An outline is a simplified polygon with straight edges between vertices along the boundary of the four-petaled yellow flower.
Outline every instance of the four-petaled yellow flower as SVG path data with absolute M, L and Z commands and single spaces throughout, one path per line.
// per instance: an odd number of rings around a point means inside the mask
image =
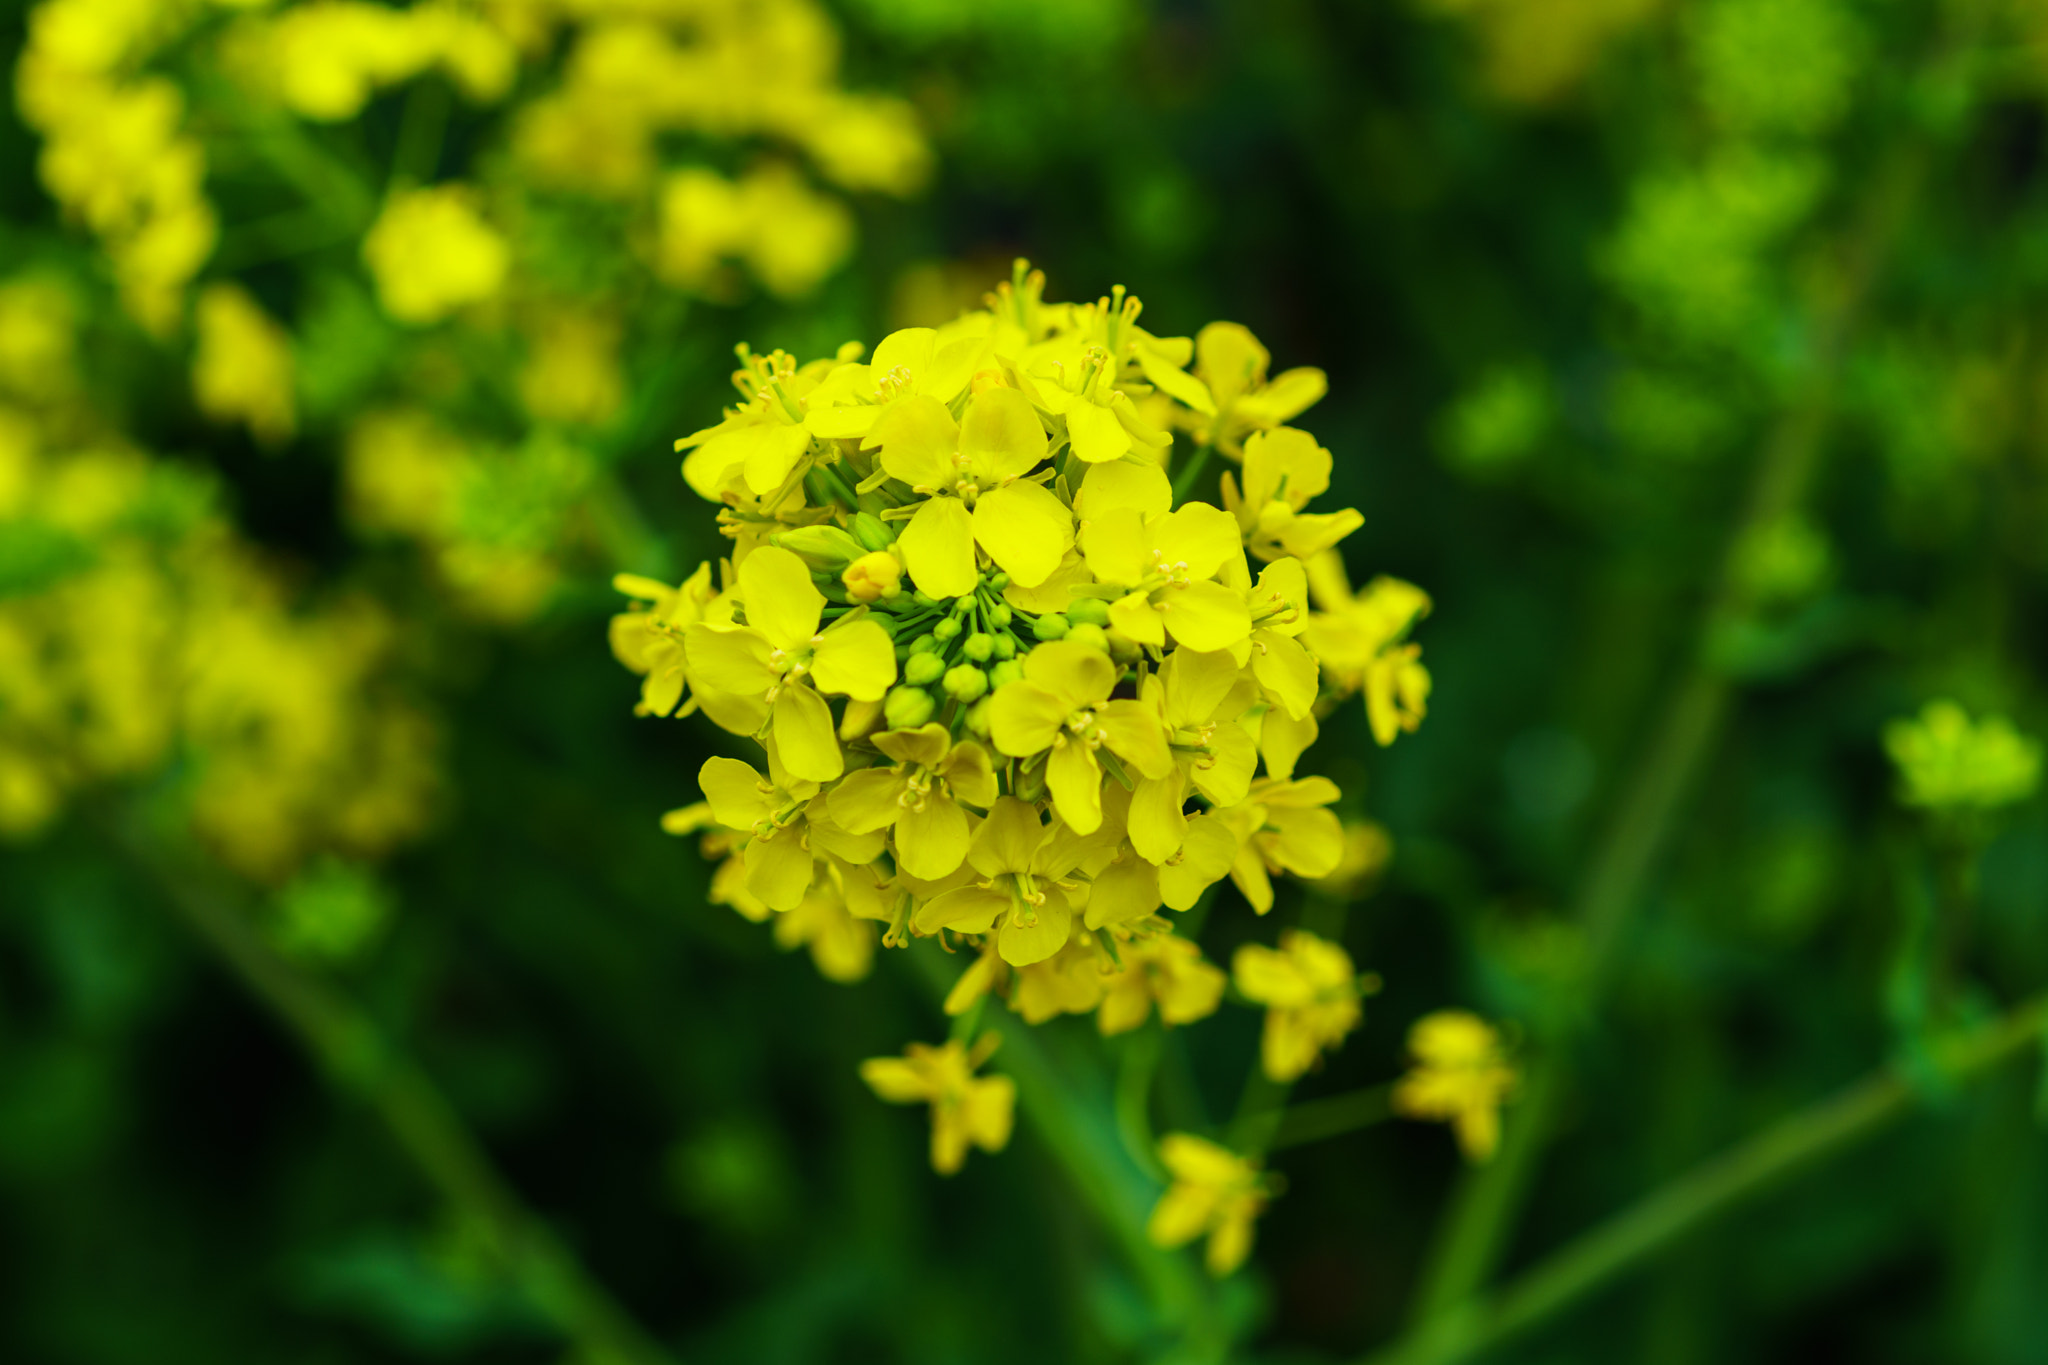
M 970 843 L 966 861 L 984 880 L 936 896 L 918 910 L 914 923 L 920 933 L 935 933 L 942 928 L 977 934 L 995 930 L 1001 959 L 1016 967 L 1047 959 L 1067 942 L 1073 921 L 1068 878 L 1090 851 L 1087 842 L 1061 823 L 1048 830 L 1032 807 L 1015 797 L 998 797 Z
M 951 1175 L 963 1166 L 970 1144 L 992 1153 L 1005 1147 L 1014 1123 L 1015 1083 L 1006 1076 L 977 1077 L 973 1074 L 998 1045 L 1000 1035 L 988 1032 L 971 1051 L 957 1039 L 936 1047 L 911 1042 L 902 1058 L 873 1058 L 861 1063 L 860 1076 L 881 1099 L 896 1103 L 928 1102 L 932 1109 L 931 1161 L 936 1172 Z
M 511 266 L 510 247 L 479 213 L 475 192 L 466 186 L 447 184 L 400 192 L 394 195 L 364 240 L 363 252 L 386 312 L 400 323 L 430 325 L 465 307 L 496 296 Z
M 1104 982 L 1097 1020 L 1100 1032 L 1107 1037 L 1139 1027 L 1156 1004 L 1162 1022 L 1169 1025 L 1187 1024 L 1215 1013 L 1227 981 L 1223 971 L 1205 960 L 1198 945 L 1187 939 L 1163 933 L 1131 940 L 1120 947 L 1123 968 Z
M 1343 947 L 1302 930 L 1284 931 L 1278 951 L 1252 943 L 1239 948 L 1233 960 L 1233 977 L 1238 990 L 1250 1000 L 1268 1006 L 1262 1039 L 1262 1066 L 1270 1079 L 1284 1083 L 1296 1080 L 1316 1064 L 1325 1050 L 1335 1048 L 1362 1020 L 1361 996 L 1375 983 L 1371 977 L 1361 979 Z
M 1257 1163 L 1208 1140 L 1181 1132 L 1162 1137 L 1157 1150 L 1173 1181 L 1155 1206 L 1148 1224 L 1148 1237 L 1154 1245 L 1171 1250 L 1207 1233 L 1206 1265 L 1213 1276 L 1227 1276 L 1239 1267 L 1249 1253 L 1254 1236 L 1254 1222 L 1270 1198 L 1270 1188 Z
M 1939 809 L 1992 809 L 2026 799 L 2038 787 L 2042 764 L 2042 746 L 2020 732 L 2003 716 L 1989 716 L 1975 722 L 1952 700 L 1928 702 L 1918 717 L 1893 720 L 1884 730 L 1884 744 L 1901 776 L 1901 800 L 1907 805 Z
M 1221 485 L 1224 507 L 1235 515 L 1249 552 L 1264 562 L 1286 557 L 1309 561 L 1363 525 L 1363 516 L 1353 508 L 1318 515 L 1303 512 L 1309 500 L 1328 490 L 1333 463 L 1331 454 L 1304 431 L 1285 427 L 1253 434 L 1243 446 L 1242 492 L 1231 472 L 1223 473 Z
M 1397 1083 L 1393 1095 L 1394 1110 L 1411 1118 L 1451 1122 L 1459 1144 L 1469 1161 L 1486 1162 L 1497 1148 L 1500 1134 L 1499 1110 L 1515 1086 L 1518 1075 L 1508 1063 L 1497 1030 L 1478 1016 L 1462 1011 L 1439 1011 L 1419 1019 L 1410 1030 L 1408 1045 L 1416 1065 Z
M 1158 710 L 1136 699 L 1111 699 L 1120 669 L 1101 651 L 1078 641 L 1056 641 L 1034 648 L 1024 661 L 1022 678 L 996 690 L 989 711 L 990 736 L 998 751 L 1013 758 L 1029 758 L 1050 750 L 1045 781 L 1062 819 L 1080 833 L 1093 833 L 1102 823 L 1103 749 L 1146 778 L 1164 779 L 1176 770 Z
M 968 852 L 971 834 L 968 817 L 959 803 L 985 809 L 997 800 L 998 788 L 986 749 L 972 741 L 953 742 L 946 727 L 929 724 L 913 729 L 886 731 L 870 736 L 870 742 L 896 763 L 891 767 L 866 768 L 849 774 L 834 790 L 831 805 L 834 817 L 855 834 L 894 828 L 897 863 L 914 876 L 931 881 L 946 877 L 958 868 Z
M 699 621 L 685 631 L 685 653 L 700 705 L 726 728 L 752 734 L 767 725 L 768 738 L 791 774 L 816 782 L 832 781 L 844 773 L 844 760 L 825 695 L 843 695 L 878 703 L 897 676 L 892 642 L 881 626 L 864 619 L 844 618 L 820 634 L 819 627 L 826 603 L 799 556 L 775 546 L 761 546 L 740 563 L 737 576 L 748 619 L 744 626 Z

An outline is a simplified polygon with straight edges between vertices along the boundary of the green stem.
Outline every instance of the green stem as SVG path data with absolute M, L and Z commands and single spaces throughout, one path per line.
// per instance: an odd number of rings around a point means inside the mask
M 1819 320 L 1813 355 L 1790 403 L 1760 449 L 1753 480 L 1687 661 L 1658 709 L 1652 737 L 1620 791 L 1614 817 L 1592 855 L 1575 910 L 1585 933 L 1588 995 L 1595 1001 L 1612 977 L 1626 933 L 1682 807 L 1706 764 L 1735 697 L 1734 683 L 1718 656 L 1718 645 L 1751 608 L 1740 557 L 1753 532 L 1776 524 L 1802 504 L 1817 474 L 1833 424 L 1840 374 L 1854 331 L 1926 175 L 1932 154 L 1926 137 L 1904 136 L 1871 180 L 1850 240 L 1838 292 Z M 1429 1258 L 1415 1306 L 1417 1319 L 1442 1316 L 1479 1290 L 1502 1253 L 1551 1132 L 1569 1061 L 1568 1039 L 1556 1038 L 1549 1049 L 1534 1056 L 1496 1160 L 1466 1176 Z M 1953 43 L 1936 56 L 1937 67 L 1953 57 Z
M 114 845 L 159 887 L 192 933 L 298 1036 L 335 1082 L 352 1092 L 379 1115 L 400 1148 L 441 1196 L 482 1233 L 502 1269 L 587 1358 L 629 1365 L 669 1365 L 671 1359 L 519 1201 L 441 1091 L 374 1024 L 339 993 L 276 953 L 253 928 L 251 917 L 230 888 L 126 825 L 108 823 Z
M 1392 1117 L 1392 1083 L 1387 1083 L 1287 1107 L 1278 1116 L 1274 1134 L 1267 1146 L 1269 1152 L 1341 1136 L 1375 1125 Z
M 1362 1365 L 1454 1365 L 1510 1341 L 1639 1268 L 1706 1224 L 1793 1174 L 1861 1142 L 1910 1112 L 1926 1094 L 1898 1073 L 1887 1069 L 1795 1114 L 1676 1179 L 1554 1253 L 1500 1291 L 1460 1303 L 1364 1361 Z M 1935 1057 L 1951 1085 L 1974 1079 L 2038 1041 L 2048 1020 L 2048 995 L 2022 1005 L 1992 1024 L 1950 1036 L 1935 1046 Z
M 1192 459 L 1173 480 L 1173 503 L 1177 507 L 1185 504 L 1193 494 L 1196 487 L 1209 464 L 1215 448 L 1213 442 L 1204 442 L 1197 445 Z

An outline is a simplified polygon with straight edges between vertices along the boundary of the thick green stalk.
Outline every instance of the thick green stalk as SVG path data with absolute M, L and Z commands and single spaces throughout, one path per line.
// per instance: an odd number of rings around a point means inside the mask
M 1468 1300 L 1367 1359 L 1362 1365 L 1456 1365 L 1521 1335 L 1635 1271 L 1715 1219 L 1786 1178 L 1860 1142 L 1912 1111 L 1927 1092 L 1889 1068 L 1793 1115 L 1673 1181 L 1557 1251 L 1498 1292 Z M 2040 1041 L 2048 1018 L 2048 996 L 2035 998 L 1991 1024 L 1952 1035 L 1932 1048 L 1936 1063 L 1949 1086 L 1968 1082 Z
M 231 889 L 124 824 L 107 830 L 119 850 L 157 885 L 194 935 L 300 1038 L 334 1081 L 373 1109 L 420 1173 L 463 1218 L 482 1231 L 499 1265 L 588 1360 L 613 1365 L 669 1365 L 671 1358 L 562 1247 L 501 1179 L 485 1152 L 436 1085 L 339 992 L 278 954 L 260 937 Z
M 1856 327 L 1925 178 L 1931 154 L 1927 138 L 1917 133 L 1901 138 L 1885 166 L 1872 178 L 1844 255 L 1841 279 L 1816 328 L 1815 350 L 1784 414 L 1766 439 L 1688 656 L 1658 708 L 1650 738 L 1619 791 L 1614 815 L 1593 853 L 1576 901 L 1576 915 L 1584 931 L 1589 996 L 1596 1001 L 1613 975 L 1630 920 L 1639 908 L 1680 811 L 1704 769 L 1736 696 L 1735 684 L 1718 652 L 1728 630 L 1751 610 L 1742 565 L 1750 537 L 1800 509 L 1815 478 L 1832 428 L 1841 369 Z M 1415 1319 L 1427 1320 L 1452 1311 L 1485 1283 L 1502 1254 L 1552 1129 L 1557 1104 L 1568 1078 L 1570 1039 L 1554 1038 L 1534 1056 L 1496 1161 L 1467 1175 L 1434 1246 L 1415 1303 Z M 1954 55 L 1951 47 L 1934 63 L 1937 70 Z

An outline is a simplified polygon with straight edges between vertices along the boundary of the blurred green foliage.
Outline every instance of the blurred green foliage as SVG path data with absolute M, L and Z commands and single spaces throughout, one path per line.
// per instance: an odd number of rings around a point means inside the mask
M 2048 1339 L 2048 1175 L 2039 1051 L 1965 1086 L 1944 1077 L 1940 1031 L 1994 1018 L 2048 982 L 2048 816 L 2037 796 L 2048 561 L 2048 351 L 2032 340 L 2048 290 L 2048 8 L 1973 0 L 1230 0 L 1078 3 L 849 0 L 835 9 L 848 85 L 908 99 L 934 155 L 920 195 L 846 197 L 858 244 L 814 292 L 783 299 L 732 268 L 688 287 L 632 273 L 624 209 L 570 195 L 532 204 L 519 240 L 557 303 L 600 303 L 621 319 L 619 408 L 601 423 L 542 422 L 521 407 L 517 330 L 413 333 L 389 320 L 358 257 L 368 200 L 297 213 L 259 139 L 232 145 L 207 180 L 235 223 L 198 279 L 239 278 L 294 338 L 298 433 L 274 449 L 202 415 L 188 387 L 189 344 L 131 322 L 95 243 L 44 193 L 29 125 L 0 114 L 0 262 L 64 277 L 85 301 L 80 366 L 95 415 L 160 457 L 127 514 L 154 544 L 223 516 L 295 590 L 364 595 L 399 623 L 388 671 L 442 729 L 434 822 L 385 861 L 328 856 L 256 885 L 191 846 L 178 807 L 203 774 L 176 758 L 137 782 L 94 784 L 0 863 L 0 1357 L 62 1364 L 573 1360 L 546 1292 L 504 1274 L 489 1233 L 439 1197 L 377 1121 L 376 1087 L 310 1057 L 172 908 L 185 895 L 225 904 L 418 1064 L 554 1238 L 680 1361 L 1347 1360 L 1392 1339 L 1457 1278 L 1450 1245 L 1508 1278 L 1666 1180 L 1886 1064 L 1923 1097 L 1899 1126 L 1701 1227 L 1487 1357 L 1504 1361 L 1929 1360 L 2028 1365 Z M 1156 1056 L 1161 1124 L 1225 1123 L 1259 1044 L 1256 1012 L 1226 1009 L 1195 1049 L 1153 1025 L 1101 1052 L 1080 1020 L 1006 1043 L 1026 1124 L 1009 1149 L 941 1182 L 925 1166 L 924 1116 L 875 1103 L 855 1067 L 941 1029 L 933 985 L 891 953 L 852 991 L 706 897 L 708 867 L 653 817 L 692 798 L 709 728 L 632 718 L 633 684 L 602 648 L 613 570 L 676 575 L 717 546 L 667 447 L 716 417 L 737 341 L 810 356 L 966 305 L 1022 253 L 1072 298 L 1130 285 L 1162 334 L 1229 317 L 1332 381 L 1314 428 L 1338 458 L 1331 503 L 1364 510 L 1356 561 L 1429 587 L 1430 720 L 1382 753 L 1352 709 L 1329 722 L 1317 761 L 1395 840 L 1392 867 L 1341 921 L 1352 959 L 1384 978 L 1363 1030 L 1296 1091 L 1305 1102 L 1379 1084 L 1401 1069 L 1404 1023 L 1449 1004 L 1501 1018 L 1551 1080 L 1542 1135 L 1522 1177 L 1467 1173 L 1438 1127 L 1394 1122 L 1274 1153 L 1288 1188 L 1262 1220 L 1252 1269 L 1210 1290 L 1187 1257 L 1154 1262 L 1120 1244 L 1104 1208 L 1144 1209 L 1159 1187 L 1123 1153 L 1115 1088 Z M 379 532 L 350 510 L 348 429 L 395 401 L 431 409 L 465 453 L 451 520 Z M 0 518 L 0 606 L 86 571 L 95 545 L 45 520 Z M 437 538 L 549 561 L 513 611 L 473 610 L 430 554 Z M 405 90 L 310 136 L 345 166 L 382 167 L 404 136 Z M 440 175 L 495 175 L 483 115 L 454 101 Z M 736 176 L 766 142 L 674 139 Z M 1274 928 L 1237 913 L 1209 926 L 1212 959 Z M 1492 1181 L 1509 1210 L 1477 1233 L 1470 1192 Z M 0 7 L 0 52 L 21 50 L 31 7 Z M 139 858 L 133 830 L 190 856 Z

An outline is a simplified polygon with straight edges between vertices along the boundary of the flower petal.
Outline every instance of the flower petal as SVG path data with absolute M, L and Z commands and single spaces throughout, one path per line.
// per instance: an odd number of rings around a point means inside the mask
M 812 661 L 812 678 L 821 693 L 850 696 L 863 701 L 880 701 L 897 678 L 897 670 L 893 644 L 887 632 L 875 621 L 863 619 L 830 628 L 817 638 Z
M 748 625 L 781 650 L 792 651 L 807 647 L 818 626 L 826 600 L 811 579 L 810 570 L 796 554 L 779 546 L 762 545 L 746 556 L 738 566 L 740 594 L 747 611 Z
M 973 522 L 964 503 L 955 497 L 932 497 L 919 508 L 897 541 L 906 569 L 918 589 L 933 598 L 961 597 L 972 592 L 978 579 L 975 555 Z
M 1039 585 L 1054 573 L 1074 541 L 1073 518 L 1068 508 L 1052 493 L 1036 483 L 1017 482 L 982 493 L 972 514 L 975 540 L 1014 581 L 1027 588 Z
M 822 697 L 805 685 L 787 685 L 780 691 L 772 707 L 773 734 L 781 760 L 791 775 L 812 781 L 825 782 L 838 778 L 844 770 L 843 758 L 829 709 Z

